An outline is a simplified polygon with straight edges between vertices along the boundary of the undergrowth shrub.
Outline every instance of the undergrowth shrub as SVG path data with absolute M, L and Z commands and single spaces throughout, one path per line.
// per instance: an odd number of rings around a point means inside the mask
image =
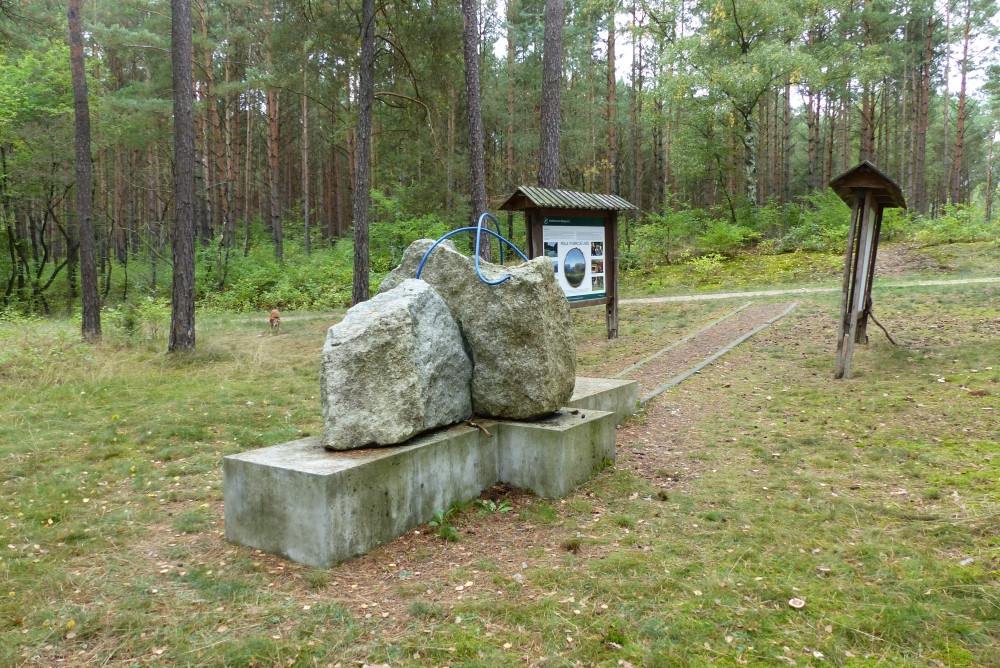
M 150 341 L 163 338 L 169 329 L 171 311 L 169 302 L 161 302 L 150 296 L 136 300 L 123 302 L 112 306 L 106 306 L 101 312 L 102 329 L 113 337 L 132 342 L 141 340 Z
M 670 211 L 660 214 L 648 214 L 643 218 L 641 223 L 635 230 L 635 236 L 631 252 L 635 254 L 636 262 L 645 265 L 671 264 L 685 256 L 695 234 L 705 226 L 707 215 L 703 209 L 695 209 L 684 207 L 676 211 Z
M 911 225 L 914 239 L 925 244 L 940 244 L 964 242 L 989 241 L 1000 237 L 1000 220 L 987 222 L 981 209 L 959 205 L 948 205 L 936 218 L 920 217 L 912 219 Z
M 318 310 L 340 307 L 349 304 L 351 296 L 353 253 L 353 242 L 342 238 L 331 247 L 316 247 L 307 255 L 298 241 L 286 241 L 284 248 L 284 260 L 279 263 L 269 243 L 254 245 L 246 257 L 239 253 L 230 254 L 225 286 L 220 290 L 214 283 L 216 278 L 209 270 L 199 271 L 197 287 L 201 305 L 219 309 L 240 312 L 273 308 Z
M 851 210 L 831 189 L 815 191 L 804 197 L 797 218 L 781 238 L 780 244 L 781 250 L 799 250 L 832 251 L 842 249 L 845 242 L 850 222 Z

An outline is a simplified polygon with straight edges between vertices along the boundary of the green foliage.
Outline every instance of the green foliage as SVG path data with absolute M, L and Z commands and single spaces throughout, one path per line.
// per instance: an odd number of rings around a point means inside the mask
M 644 266 L 673 263 L 681 257 L 690 244 L 694 234 L 706 226 L 707 213 L 703 210 L 683 206 L 675 211 L 668 211 L 662 214 L 648 214 L 636 229 L 633 250 Z
M 373 218 L 370 227 L 370 266 L 375 273 L 385 273 L 398 265 L 406 248 L 414 241 L 421 238 L 439 238 L 453 228 L 434 213 L 415 215 L 404 210 L 401 200 L 402 192 L 390 197 L 378 190 L 372 190 Z
M 323 310 L 345 306 L 350 303 L 353 259 L 353 242 L 342 238 L 330 248 L 314 248 L 308 256 L 297 240 L 286 240 L 284 248 L 284 262 L 277 260 L 269 244 L 254 244 L 246 257 L 237 251 L 230 252 L 225 287 L 217 292 L 216 248 L 210 247 L 199 251 L 197 291 L 201 304 L 218 309 L 241 312 L 274 308 Z
M 169 328 L 170 316 L 170 307 L 168 303 L 163 303 L 150 296 L 134 301 L 127 301 L 117 305 L 106 307 L 102 312 L 102 323 L 106 332 L 127 342 L 162 340 Z
M 911 224 L 912 236 L 917 241 L 929 244 L 947 244 L 959 242 L 989 241 L 1000 237 L 1000 220 L 987 222 L 981 210 L 960 205 L 945 206 L 943 213 L 934 218 L 914 218 Z
M 484 514 L 497 513 L 503 513 L 510 512 L 513 508 L 509 499 L 503 499 L 498 503 L 490 498 L 485 500 L 477 500 L 476 504 Z
M 460 534 L 450 519 L 457 510 L 457 506 L 453 506 L 446 511 L 435 511 L 429 525 L 436 528 L 436 532 L 439 537 L 447 542 L 456 542 L 460 540 Z
M 749 243 L 760 238 L 761 234 L 757 231 L 748 226 L 740 224 L 733 224 L 724 220 L 712 220 L 704 231 L 698 238 L 698 245 L 702 250 L 725 254 L 732 254 Z
M 804 197 L 797 218 L 793 219 L 791 226 L 780 239 L 780 249 L 785 250 L 799 249 L 803 250 L 826 251 L 842 250 L 846 239 L 850 222 L 851 212 L 838 195 L 829 189 L 821 189 Z

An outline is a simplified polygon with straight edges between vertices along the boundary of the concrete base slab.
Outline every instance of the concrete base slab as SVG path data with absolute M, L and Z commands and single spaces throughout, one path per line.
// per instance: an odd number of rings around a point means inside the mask
M 366 552 L 433 518 L 433 513 L 474 497 L 497 482 L 497 447 L 480 429 L 457 426 L 412 440 L 401 446 L 331 453 L 321 448 L 319 436 L 225 457 L 223 461 L 223 489 L 227 540 L 313 566 L 327 567 Z
M 615 425 L 635 408 L 636 382 L 578 378 L 574 405 L 536 422 L 495 421 L 480 422 L 489 433 L 462 424 L 421 436 L 398 446 L 327 453 L 317 436 L 223 458 L 223 490 L 227 540 L 317 567 L 328 567 L 364 553 L 433 518 L 433 513 L 470 500 L 501 480 L 547 497 L 563 497 L 615 459 Z M 607 411 L 597 408 L 602 403 L 610 406 Z
M 634 413 L 639 399 L 639 392 L 638 383 L 633 380 L 576 377 L 576 381 L 573 394 L 567 406 L 583 409 L 610 411 L 616 414 L 617 423 L 621 424 L 623 420 Z
M 614 413 L 595 410 L 569 412 L 564 409 L 551 417 L 529 423 L 519 422 L 505 422 L 498 425 L 498 480 L 532 491 L 539 496 L 553 498 L 565 496 L 592 476 L 593 472 L 614 463 L 616 453 L 615 431 L 616 417 Z

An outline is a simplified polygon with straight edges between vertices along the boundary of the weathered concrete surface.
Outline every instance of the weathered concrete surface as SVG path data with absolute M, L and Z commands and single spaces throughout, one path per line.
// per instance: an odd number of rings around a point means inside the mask
M 622 423 L 626 418 L 634 414 L 638 401 L 638 382 L 630 380 L 576 377 L 573 395 L 567 405 L 572 408 L 610 411 L 614 413 L 618 424 Z
M 501 480 L 526 488 L 544 497 L 563 497 L 615 458 L 615 413 L 596 410 L 562 408 L 558 414 L 533 423 L 506 421 L 482 423 L 491 434 L 460 424 L 415 439 L 399 447 L 333 452 L 324 450 L 317 436 L 223 458 L 223 487 L 227 540 L 317 567 L 327 567 L 370 550 L 431 519 L 435 512 L 469 500 Z
M 424 281 L 408 279 L 393 289 L 351 308 L 342 321 L 329 329 L 322 354 L 321 375 L 321 402 L 324 426 L 322 444 L 330 450 L 347 450 L 374 445 L 389 445 L 401 443 L 423 432 L 467 418 L 473 412 L 469 387 L 472 374 L 471 362 L 464 349 L 461 333 L 446 304 L 432 287 Z
M 530 490 L 543 497 L 558 498 L 566 495 L 590 478 L 594 471 L 614 463 L 616 456 L 615 428 L 616 421 L 614 413 L 596 410 L 570 412 L 564 409 L 548 417 L 534 422 L 506 422 L 498 425 L 498 481 L 507 483 Z
M 474 411 L 477 415 L 512 419 L 536 419 L 564 406 L 573 392 L 576 354 L 568 303 L 553 274 L 550 258 L 538 258 L 527 263 L 510 267 L 481 263 L 481 272 L 491 282 L 511 274 L 510 279 L 498 285 L 487 285 L 477 278 L 473 259 L 461 254 L 449 245 L 443 244 L 431 253 L 420 277 L 436 288 L 457 320 L 473 361 L 471 392 Z M 401 263 L 381 284 L 380 292 L 394 288 L 407 278 L 414 277 L 425 252 L 434 243 L 430 240 L 418 240 L 407 249 Z
M 323 449 L 317 436 L 223 458 L 223 487 L 227 540 L 317 567 L 325 568 L 370 550 L 431 519 L 434 512 L 468 500 L 496 483 L 496 446 L 479 429 L 459 425 L 415 440 L 403 446 L 334 453 Z

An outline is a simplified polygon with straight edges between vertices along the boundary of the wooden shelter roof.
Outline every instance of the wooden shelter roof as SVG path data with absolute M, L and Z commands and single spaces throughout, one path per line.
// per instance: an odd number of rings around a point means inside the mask
M 855 189 L 868 189 L 873 191 L 876 202 L 884 208 L 906 208 L 906 202 L 899 185 L 892 179 L 870 162 L 865 160 L 830 181 L 829 185 L 844 202 L 851 206 L 854 201 Z
M 591 209 L 596 210 L 631 210 L 636 208 L 633 204 L 620 197 L 613 195 L 590 193 L 525 186 L 519 186 L 515 192 L 500 206 L 500 210 L 521 211 L 531 208 Z

